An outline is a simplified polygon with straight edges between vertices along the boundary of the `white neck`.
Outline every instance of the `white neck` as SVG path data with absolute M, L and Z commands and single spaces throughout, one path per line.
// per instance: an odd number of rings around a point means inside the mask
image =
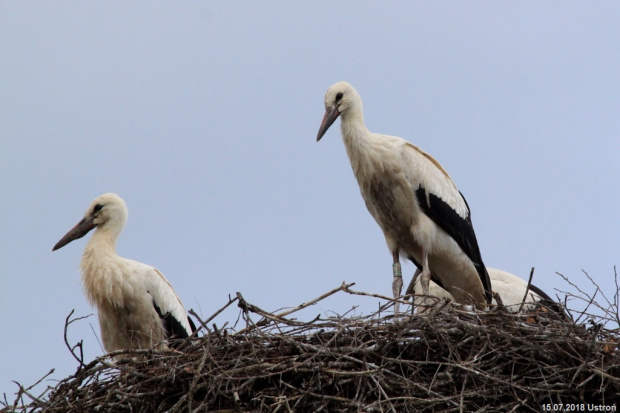
M 97 254 L 101 253 L 108 254 L 112 254 L 116 255 L 116 242 L 119 234 L 109 228 L 102 227 L 98 227 L 86 245 L 85 252 L 89 252 Z
M 99 227 L 88 242 L 81 260 L 82 280 L 85 292 L 91 304 L 98 307 L 106 303 L 110 303 L 115 306 L 122 306 L 122 296 L 115 295 L 113 290 L 109 289 L 111 285 L 118 285 L 119 279 L 122 275 L 120 271 L 109 270 L 119 267 L 108 265 L 111 260 L 117 262 L 122 259 L 116 254 L 116 241 L 119 234 L 108 228 Z
M 347 113 L 347 116 L 342 118 L 341 127 L 342 138 L 355 175 L 359 180 L 363 165 L 369 162 L 368 155 L 373 152 L 367 149 L 372 143 L 372 134 L 365 126 L 362 113 L 358 111 L 351 113 Z

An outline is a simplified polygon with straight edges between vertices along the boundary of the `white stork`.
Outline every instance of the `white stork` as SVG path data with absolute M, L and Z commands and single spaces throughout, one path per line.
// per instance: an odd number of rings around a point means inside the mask
M 491 283 L 481 257 L 470 216 L 470 211 L 466 201 L 443 167 L 431 156 L 402 138 L 369 132 L 364 123 L 362 101 L 358 93 L 348 82 L 338 82 L 328 89 L 325 96 L 325 113 L 317 135 L 318 142 L 337 118 L 341 117 L 341 133 L 352 168 L 367 208 L 382 230 L 393 259 L 393 293 L 395 298 L 399 298 L 403 283 L 399 257 L 409 258 L 422 271 L 420 277 L 423 290 L 427 295 L 430 276 L 438 279 L 459 303 L 472 304 L 481 309 L 491 302 Z
M 88 208 L 82 220 L 74 227 L 53 247 L 53 251 L 61 248 L 72 241 L 81 238 L 94 228 L 97 229 L 87 244 L 81 261 L 82 279 L 86 295 L 91 304 L 97 308 L 103 344 L 107 352 L 123 349 L 146 349 L 151 348 L 169 337 L 186 338 L 195 331 L 195 327 L 169 282 L 156 268 L 139 262 L 123 258 L 116 254 L 116 241 L 128 217 L 128 211 L 125 203 L 117 194 L 109 193 L 96 198 Z M 160 348 L 167 347 L 163 343 Z
M 539 288 L 531 284 L 528 290 L 528 282 L 513 274 L 496 268 L 486 267 L 493 287 L 493 292 L 498 294 L 504 306 L 511 312 L 517 312 L 521 306 L 521 302 L 525 302 L 521 311 L 530 312 L 540 307 L 548 309 L 561 316 L 565 316 L 563 309 L 555 301 Z M 406 291 L 406 295 L 415 295 L 413 304 L 418 306 L 423 302 L 421 287 L 419 281 L 414 278 Z M 455 300 L 449 292 L 433 281 L 429 283 L 429 295 L 442 299 Z M 492 303 L 497 306 L 496 298 L 493 298 Z M 525 295 L 527 289 L 527 298 Z

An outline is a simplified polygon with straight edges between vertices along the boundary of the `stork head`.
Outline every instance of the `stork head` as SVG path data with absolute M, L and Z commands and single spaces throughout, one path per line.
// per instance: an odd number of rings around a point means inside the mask
M 71 242 L 84 236 L 95 227 L 102 229 L 108 229 L 118 235 L 125 224 L 128 216 L 128 211 L 125 202 L 117 195 L 113 193 L 107 193 L 96 198 L 89 206 L 82 220 L 77 224 L 53 247 L 53 251 L 61 248 Z
M 347 82 L 341 81 L 331 86 L 327 91 L 325 97 L 325 113 L 319 130 L 317 136 L 317 141 L 319 141 L 336 119 L 341 115 L 344 120 L 351 114 L 355 113 L 361 115 L 362 111 L 362 101 L 357 91 Z

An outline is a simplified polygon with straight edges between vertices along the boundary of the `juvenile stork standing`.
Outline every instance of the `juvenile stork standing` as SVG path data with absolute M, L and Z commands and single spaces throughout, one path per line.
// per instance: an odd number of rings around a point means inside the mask
M 146 349 L 151 348 L 169 337 L 186 338 L 195 330 L 195 326 L 187 314 L 180 300 L 163 274 L 153 267 L 142 263 L 120 257 L 116 253 L 116 241 L 128 217 L 128 211 L 125 203 L 117 194 L 109 193 L 96 198 L 88 208 L 82 220 L 74 227 L 53 247 L 53 251 L 61 248 L 72 241 L 82 237 L 95 228 L 95 232 L 87 244 L 81 261 L 82 279 L 86 295 L 92 306 L 97 307 L 103 345 L 107 352 L 123 349 Z M 166 348 L 163 343 L 160 348 Z
M 317 135 L 318 142 L 337 118 L 341 117 L 341 132 L 348 156 L 367 208 L 382 230 L 393 259 L 393 293 L 395 298 L 399 298 L 403 283 L 399 256 L 410 259 L 421 270 L 420 279 L 423 290 L 427 296 L 431 276 L 439 280 L 459 303 L 473 304 L 481 309 L 491 302 L 491 283 L 481 257 L 470 216 L 470 211 L 466 201 L 443 167 L 431 156 L 402 138 L 372 133 L 364 125 L 362 101 L 357 91 L 347 82 L 338 82 L 328 89 L 325 96 L 326 111 Z
M 564 309 L 542 290 L 534 285 L 530 284 L 528 289 L 528 282 L 515 275 L 505 271 L 498 269 L 487 267 L 488 273 L 493 286 L 493 292 L 499 295 L 503 305 L 511 312 L 518 312 L 522 302 L 524 303 L 522 311 L 526 312 L 530 312 L 540 308 L 550 310 L 561 317 L 565 317 Z M 449 300 L 454 300 L 453 296 L 447 291 L 432 280 L 429 285 L 429 295 L 439 298 L 445 298 Z M 406 295 L 415 295 L 414 303 L 419 306 L 423 301 L 419 295 L 422 293 L 419 280 L 413 280 L 407 290 Z M 493 298 L 492 303 L 497 306 L 496 298 Z

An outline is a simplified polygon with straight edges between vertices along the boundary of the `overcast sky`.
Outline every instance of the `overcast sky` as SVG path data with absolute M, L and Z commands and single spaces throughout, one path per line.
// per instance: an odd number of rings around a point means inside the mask
M 608 295 L 615 290 L 613 276 L 620 248 L 618 209 L 620 202 L 620 3 L 563 1 L 391 2 L 68 2 L 0 1 L 0 292 L 0 391 L 12 401 L 15 380 L 29 386 L 53 367 L 55 381 L 73 373 L 77 366 L 63 343 L 64 319 L 74 308 L 78 317 L 93 313 L 82 291 L 78 266 L 87 237 L 52 253 L 51 247 L 80 219 L 92 199 L 106 192 L 115 192 L 126 200 L 131 216 L 117 244 L 119 255 L 156 266 L 167 276 L 185 305 L 208 317 L 238 290 L 248 301 L 269 310 L 300 304 L 346 281 L 365 291 L 391 295 L 392 261 L 381 232 L 364 206 L 340 137 L 339 120 L 318 144 L 315 137 L 324 112 L 323 97 L 328 86 L 343 79 L 354 85 L 364 101 L 365 119 L 369 130 L 404 137 L 439 159 L 467 198 L 485 264 L 526 278 L 535 266 L 534 283 L 552 295 L 568 288 L 554 272 L 560 272 L 591 293 L 594 289 L 581 270 L 587 271 Z M 74 323 L 68 333 L 72 344 L 83 339 L 86 361 L 102 354 L 96 316 Z M 312 308 L 307 314 L 343 313 L 355 305 L 359 314 L 375 310 L 378 300 L 340 294 Z M 236 320 L 236 308 L 217 318 L 218 325 Z M 415 269 L 409 262 L 402 269 L 409 278 Z

